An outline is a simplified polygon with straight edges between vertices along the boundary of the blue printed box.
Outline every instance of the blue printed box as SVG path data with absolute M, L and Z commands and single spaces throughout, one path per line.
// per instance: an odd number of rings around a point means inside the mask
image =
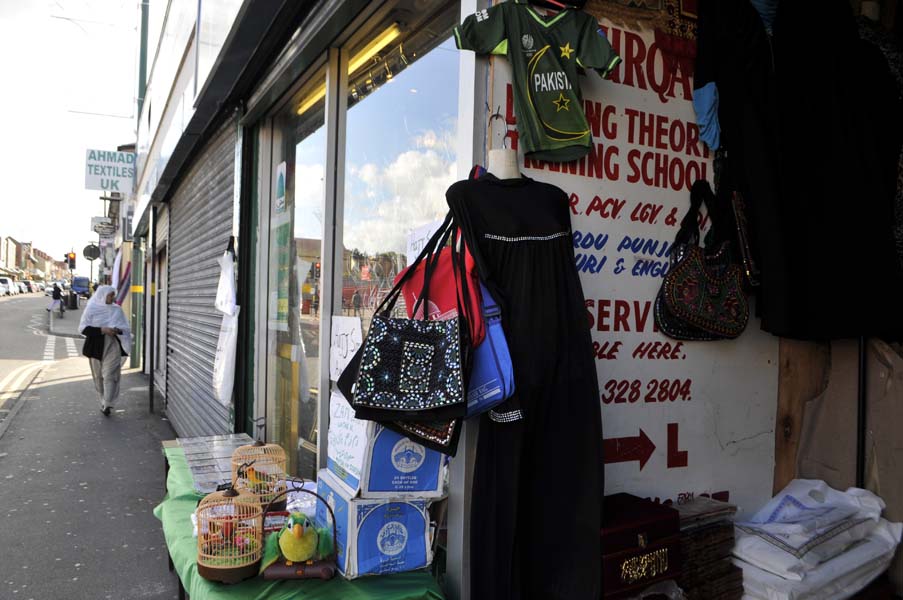
M 317 492 L 328 502 L 336 517 L 338 561 L 338 569 L 348 580 L 363 576 L 411 571 L 429 566 L 432 560 L 428 507 L 428 501 L 416 499 L 374 499 L 352 498 L 345 487 L 325 468 L 318 473 Z M 319 527 L 331 527 L 328 511 L 322 503 L 317 503 L 316 522 Z
M 444 496 L 444 469 L 445 461 L 443 455 L 373 422 L 356 419 L 352 408 L 340 393 L 334 392 L 330 399 L 330 421 L 328 435 L 327 469 L 345 486 L 352 497 L 358 494 L 364 498 L 397 498 L 401 497 L 438 498 Z

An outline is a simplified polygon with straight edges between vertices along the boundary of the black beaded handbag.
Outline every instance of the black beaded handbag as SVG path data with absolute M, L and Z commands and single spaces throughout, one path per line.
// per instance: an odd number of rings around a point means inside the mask
M 465 364 L 469 356 L 468 330 L 465 313 L 459 305 L 458 316 L 447 320 L 428 320 L 426 310 L 420 311 L 423 318 L 399 318 L 393 316 L 393 310 L 402 290 L 402 286 L 422 261 L 426 260 L 423 288 L 413 313 L 417 314 L 419 305 L 428 301 L 430 281 L 441 250 L 455 232 L 449 215 L 412 265 L 376 309 L 366 338 L 358 356 L 354 357 L 337 382 L 340 389 L 353 406 L 357 418 L 379 421 L 413 422 L 438 421 L 463 417 L 466 410 Z

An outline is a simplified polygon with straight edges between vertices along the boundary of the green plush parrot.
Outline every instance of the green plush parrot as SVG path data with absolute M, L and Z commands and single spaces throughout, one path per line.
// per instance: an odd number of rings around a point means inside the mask
M 304 562 L 315 557 L 319 543 L 319 536 L 317 531 L 306 515 L 295 512 L 290 515 L 285 527 L 279 536 L 279 546 L 285 559 L 294 562 Z
M 310 560 L 319 560 L 327 557 L 333 552 L 332 534 L 331 529 L 315 527 L 309 517 L 299 512 L 294 512 L 289 516 L 284 527 L 279 532 L 271 534 L 267 537 L 261 564 L 260 573 L 280 559 L 280 555 L 290 562 L 304 562 Z

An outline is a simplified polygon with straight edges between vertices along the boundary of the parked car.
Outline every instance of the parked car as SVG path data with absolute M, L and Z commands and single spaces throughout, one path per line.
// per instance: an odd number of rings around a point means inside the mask
M 0 277 L 0 295 L 12 295 L 13 281 L 8 277 L 2 276 L 4 277 Z
M 88 297 L 90 294 L 90 281 L 88 277 L 74 277 L 72 281 L 72 290 L 81 296 Z
M 30 293 L 37 291 L 34 282 L 30 280 L 24 280 L 22 283 L 24 284 L 27 292 Z
M 27 293 L 28 289 L 23 281 L 19 281 L 15 283 L 17 283 L 19 290 L 21 294 Z

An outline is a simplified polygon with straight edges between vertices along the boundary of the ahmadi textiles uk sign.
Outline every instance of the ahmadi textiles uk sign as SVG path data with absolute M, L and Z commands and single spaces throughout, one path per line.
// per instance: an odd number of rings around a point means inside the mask
M 135 173 L 135 153 L 126 152 L 95 150 L 89 149 L 86 153 L 85 182 L 86 189 L 93 190 L 100 190 L 113 192 L 130 193 Z

